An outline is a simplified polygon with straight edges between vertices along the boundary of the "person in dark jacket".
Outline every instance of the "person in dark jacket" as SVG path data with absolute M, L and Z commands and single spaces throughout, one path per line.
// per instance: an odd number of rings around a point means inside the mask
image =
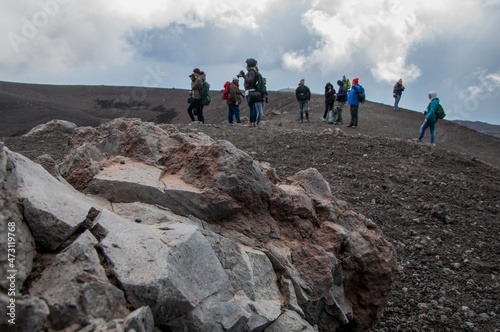
M 194 78 L 190 76 L 192 81 L 191 84 L 191 89 L 190 94 L 193 99 L 190 104 L 187 111 L 193 123 L 195 120 L 194 116 L 195 114 L 198 118 L 198 121 L 204 122 L 201 100 L 201 95 L 200 93 L 203 86 L 204 81 L 202 77 L 202 72 L 197 67 L 193 71 Z M 195 111 L 193 116 L 193 109 Z
M 333 86 L 330 82 L 328 82 L 325 87 L 325 94 L 324 92 L 325 100 L 325 110 L 323 118 L 323 121 L 326 121 L 329 110 L 333 110 L 336 92 Z
M 402 79 L 398 79 L 400 80 L 394 85 L 393 90 L 393 97 L 395 98 L 394 109 L 394 110 L 398 110 L 399 108 L 399 102 L 401 98 L 402 94 L 402 93 L 405 89 L 405 88 L 402 84 Z
M 296 98 L 299 103 L 300 115 L 300 121 L 302 124 L 303 120 L 303 116 L 305 110 L 305 112 L 307 121 L 309 122 L 309 120 L 308 103 L 311 97 L 311 93 L 309 88 L 305 85 L 305 81 L 303 78 L 296 90 Z
M 338 113 L 337 120 L 335 124 L 338 125 L 342 125 L 343 117 L 343 110 L 347 101 L 348 97 L 348 92 L 347 85 L 341 80 L 337 80 L 337 84 L 339 87 L 338 93 L 335 96 L 338 102 Z
M 257 109 L 256 124 L 258 125 L 261 121 L 261 119 L 263 115 L 264 109 L 266 104 L 268 104 L 268 94 L 266 85 L 267 83 L 266 78 L 263 78 L 264 88 L 264 89 L 261 93 L 262 101 L 260 102 L 256 102 L 256 111 Z
M 250 112 L 249 117 L 250 126 L 255 128 L 257 117 L 256 101 L 249 97 L 253 93 L 251 92 L 256 92 L 257 74 L 258 69 L 257 66 L 257 60 L 250 58 L 246 60 L 246 64 L 247 74 L 242 71 L 241 70 L 238 76 L 244 78 L 244 82 L 245 94 L 249 108 Z

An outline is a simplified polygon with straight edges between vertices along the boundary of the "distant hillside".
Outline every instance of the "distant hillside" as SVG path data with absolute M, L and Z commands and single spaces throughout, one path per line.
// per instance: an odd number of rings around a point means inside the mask
M 79 126 L 97 126 L 116 118 L 139 118 L 147 122 L 178 124 L 192 122 L 187 113 L 189 90 L 175 89 L 116 86 L 71 86 L 13 83 L 0 81 L 0 137 L 18 136 L 26 133 L 35 126 L 56 119 L 70 121 Z M 421 113 L 405 109 L 395 112 L 391 106 L 368 101 L 360 106 L 358 129 L 354 130 L 343 127 L 346 134 L 405 139 L 416 139 L 424 117 Z M 500 144 L 500 138 L 491 135 L 498 132 L 498 126 L 489 126 L 486 134 L 451 121 L 443 120 L 438 123 L 436 144 L 444 148 L 469 155 L 499 167 L 500 157 L 497 157 Z M 265 107 L 263 121 L 274 121 L 291 128 L 298 124 L 299 110 L 293 89 L 290 88 L 278 91 L 269 91 L 269 104 Z M 204 110 L 206 124 L 227 124 L 228 108 L 226 101 L 222 100 L 222 91 L 212 90 L 210 94 L 212 101 Z M 331 126 L 322 121 L 324 110 L 324 95 L 314 93 L 309 103 L 310 123 L 298 128 L 318 132 Z M 247 103 L 243 102 L 240 108 L 242 120 L 248 120 L 249 112 Z M 348 124 L 351 116 L 347 107 L 344 111 L 344 125 Z M 423 142 L 429 143 L 428 132 Z
M 464 126 L 481 133 L 494 136 L 500 138 L 500 126 L 498 125 L 492 125 L 487 123 L 476 121 L 477 122 L 458 120 L 454 120 L 451 122 L 454 122 L 463 126 Z
M 283 88 L 285 89 L 276 90 L 279 92 L 291 93 L 295 92 L 295 89 L 289 88 Z

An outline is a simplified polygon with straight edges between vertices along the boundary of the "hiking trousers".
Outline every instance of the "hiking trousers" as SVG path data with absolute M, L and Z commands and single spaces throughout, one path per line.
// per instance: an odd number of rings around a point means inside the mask
M 351 117 L 350 126 L 358 126 L 358 115 L 359 105 L 350 105 L 350 109 Z
M 303 116 L 305 110 L 305 112 L 307 121 L 308 120 L 309 120 L 308 104 L 308 100 L 303 100 L 305 101 L 299 101 L 300 117 L 300 121 L 303 121 Z

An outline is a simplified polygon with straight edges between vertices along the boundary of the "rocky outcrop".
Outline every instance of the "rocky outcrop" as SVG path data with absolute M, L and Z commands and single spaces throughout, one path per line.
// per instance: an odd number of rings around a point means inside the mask
M 33 324 L 59 329 L 71 326 L 133 328 L 137 331 L 151 331 L 155 326 L 176 331 L 342 331 L 363 331 L 374 325 L 381 314 L 391 288 L 395 262 L 395 250 L 372 221 L 348 209 L 345 203 L 334 198 L 329 185 L 315 169 L 307 169 L 283 181 L 269 165 L 256 161 L 227 141 L 214 141 L 207 135 L 180 134 L 173 126 L 146 123 L 136 119 L 118 119 L 95 128 L 78 128 L 72 136 L 71 149 L 56 167 L 48 162 L 53 177 L 40 166 L 15 153 L 2 151 L 2 198 L 12 197 L 12 203 L 4 205 L 2 215 L 17 216 L 16 225 L 25 225 L 25 235 L 20 250 L 37 253 L 15 263 L 26 271 L 18 278 L 24 298 L 46 306 Z M 6 252 L 6 244 L 0 242 L 2 253 Z
M 52 120 L 47 123 L 38 125 L 29 131 L 26 136 L 36 135 L 41 133 L 46 134 L 56 132 L 60 132 L 70 134 L 74 133 L 78 127 L 77 125 L 71 122 L 63 120 Z

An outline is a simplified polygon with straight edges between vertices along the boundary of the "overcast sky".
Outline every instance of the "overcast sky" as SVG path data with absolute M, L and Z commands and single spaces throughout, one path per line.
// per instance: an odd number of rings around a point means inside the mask
M 393 104 L 392 87 L 400 77 L 406 88 L 399 107 L 420 111 L 428 104 L 428 91 L 435 90 L 450 119 L 481 121 L 500 125 L 500 37 L 500 0 L 416 0 L 412 1 L 378 0 L 365 1 L 357 0 L 254 0 L 250 1 L 228 0 L 84 0 L 9 0 L 0 2 L 0 80 L 31 83 L 140 86 L 189 89 L 189 75 L 196 66 L 205 71 L 213 90 L 222 90 L 223 83 L 245 68 L 245 60 L 250 57 L 255 58 L 270 90 L 296 87 L 302 77 L 313 92 L 323 93 L 326 82 L 334 83 L 345 74 L 351 80 L 357 76 L 366 91 L 368 100 L 388 104 Z

